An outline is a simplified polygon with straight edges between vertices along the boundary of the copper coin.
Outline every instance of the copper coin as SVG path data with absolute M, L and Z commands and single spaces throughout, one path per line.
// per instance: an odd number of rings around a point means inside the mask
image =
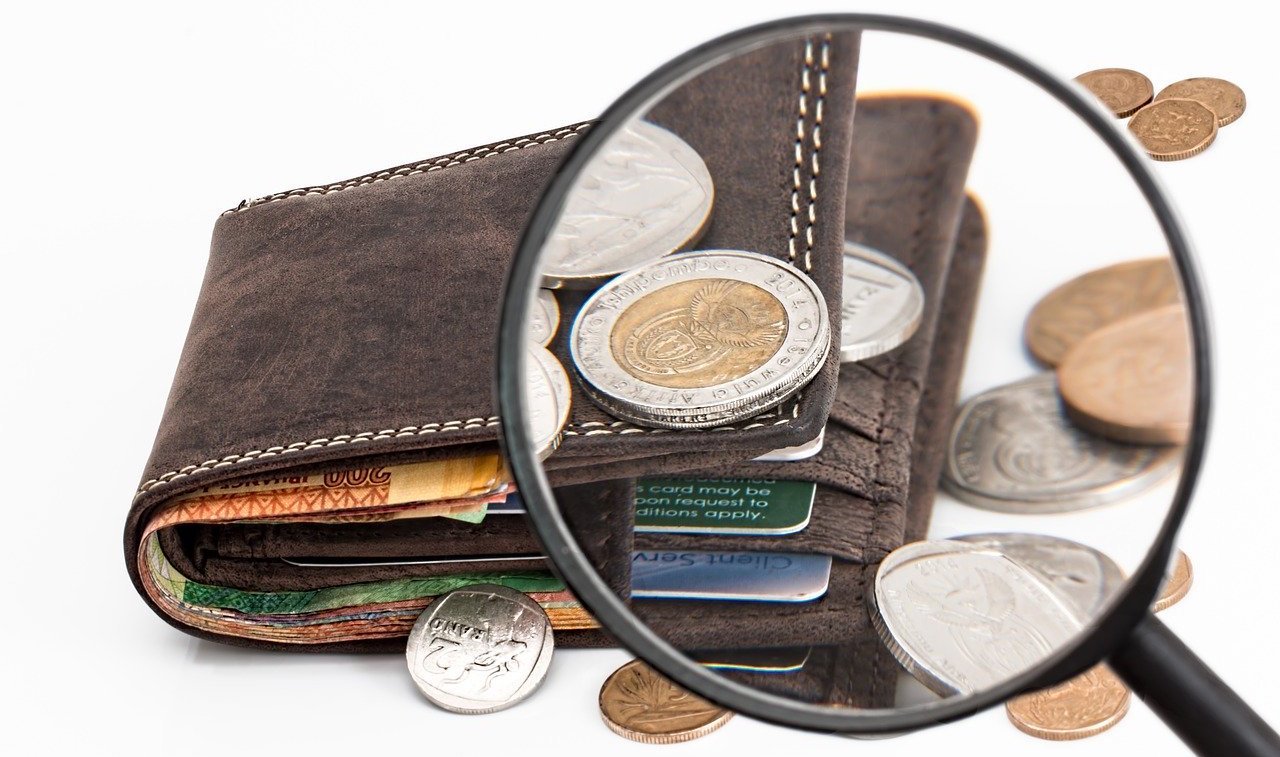
M 1036 359 L 1049 366 L 1056 366 L 1069 349 L 1082 339 L 1102 327 L 1134 314 L 1180 302 L 1178 276 L 1169 258 L 1161 257 L 1129 261 L 1092 271 L 1069 281 L 1053 290 L 1039 301 L 1029 314 L 1023 334 L 1028 348 Z
M 1179 549 L 1176 556 L 1174 563 L 1161 588 L 1160 593 L 1152 607 L 1153 612 L 1159 612 L 1177 603 L 1188 594 L 1193 580 L 1193 573 L 1191 564 L 1186 554 Z
M 1128 711 L 1131 697 L 1129 690 L 1105 664 L 1100 664 L 1079 676 L 1059 685 L 1011 699 L 1006 704 L 1006 712 L 1011 722 L 1024 733 L 1043 739 L 1061 741 L 1087 738 L 1108 730 L 1121 720 Z
M 1136 71 L 1122 68 L 1105 68 L 1087 72 L 1076 77 L 1076 81 L 1081 84 L 1097 97 L 1116 116 L 1120 118 L 1128 117 L 1152 100 L 1153 88 L 1151 81 L 1144 75 Z
M 1195 155 L 1206 149 L 1216 138 L 1218 127 L 1217 115 L 1205 105 L 1195 100 L 1178 98 L 1167 98 L 1152 103 L 1139 110 L 1129 123 L 1129 128 L 1152 158 L 1161 161 L 1181 160 Z
M 1211 110 L 1216 115 L 1218 127 L 1225 126 L 1237 120 L 1244 112 L 1246 105 L 1245 95 L 1242 89 L 1229 81 L 1210 77 L 1197 77 L 1176 82 L 1166 87 L 1155 97 L 1156 101 L 1172 98 L 1189 99 L 1199 102 Z
M 1069 418 L 1082 429 L 1119 441 L 1140 444 L 1182 444 L 1189 433 L 1192 406 L 1192 365 L 1191 348 L 1184 311 L 1180 305 L 1172 305 L 1132 316 L 1106 326 L 1080 341 L 1066 355 L 1057 369 L 1059 388 Z
M 637 742 L 655 744 L 679 743 L 704 736 L 720 728 L 733 716 L 732 711 L 721 708 L 686 691 L 659 674 L 642 661 L 634 659 L 611 674 L 602 687 L 599 697 L 599 706 L 604 723 L 618 735 Z

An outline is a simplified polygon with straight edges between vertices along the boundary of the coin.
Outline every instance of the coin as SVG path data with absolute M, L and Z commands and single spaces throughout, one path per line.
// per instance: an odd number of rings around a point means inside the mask
M 1237 120 L 1244 112 L 1246 105 L 1245 95 L 1242 89 L 1229 81 L 1210 77 L 1197 77 L 1176 82 L 1164 88 L 1155 97 L 1156 101 L 1172 98 L 1190 99 L 1203 104 L 1216 115 L 1218 127 L 1225 126 Z
M 1181 301 L 1178 275 L 1169 257 L 1158 257 L 1123 262 L 1085 273 L 1059 286 L 1046 295 L 1035 305 L 1027 319 L 1024 330 L 1025 344 L 1036 359 L 1049 366 L 1056 366 L 1068 350 L 1086 336 L 1100 328 L 1130 315 Z
M 981 691 L 1034 667 L 1077 634 L 1083 626 L 1070 602 L 1020 563 L 993 550 L 983 550 L 958 542 L 936 540 L 911 543 L 895 550 L 879 565 L 871 598 L 874 609 L 872 620 L 881 638 L 902 665 L 920 681 L 943 696 Z
M 1120 444 L 1079 429 L 1065 416 L 1052 371 L 989 390 L 966 401 L 958 412 L 949 437 L 942 482 L 947 492 L 968 504 L 995 511 L 1028 514 L 1069 512 L 1111 503 L 1149 489 L 1176 469 L 1182 455 L 1170 448 Z
M 567 374 L 555 356 L 543 346 L 528 343 L 527 348 L 525 392 L 526 420 L 539 459 L 546 459 L 559 445 L 571 408 L 571 388 Z
M 693 245 L 701 236 L 708 223 L 714 199 L 712 177 L 698 153 L 674 133 L 652 123 L 636 120 L 615 133 L 585 168 L 566 201 L 564 209 L 542 251 L 540 267 L 544 287 L 590 287 L 623 272 Z
M 958 541 L 1001 553 L 1019 562 L 1070 601 L 1082 623 L 1088 623 L 1103 610 L 1108 600 L 1122 588 L 1125 582 L 1125 574 L 1109 556 L 1091 547 L 1066 539 L 1046 535 L 1023 533 L 987 533 L 952 537 L 951 541 Z
M 1145 75 L 1133 70 L 1121 68 L 1105 68 L 1087 72 L 1076 77 L 1077 81 L 1097 97 L 1116 117 L 1124 118 L 1129 116 L 1152 100 L 1153 85 Z
M 1181 306 L 1173 305 L 1133 316 L 1104 327 L 1083 340 L 1068 353 L 1057 370 L 1059 390 L 1070 420 L 1082 428 L 1118 441 L 1139 444 L 1182 444 L 1189 433 L 1192 408 L 1192 357 L 1185 316 Z
M 888 352 L 907 341 L 919 327 L 923 312 L 925 295 L 920 283 L 910 271 L 900 264 L 886 265 L 883 261 L 893 259 L 881 252 L 847 241 L 844 248 L 841 323 L 841 362 L 855 362 Z
M 653 744 L 673 744 L 700 738 L 722 727 L 733 715 L 732 711 L 717 706 L 679 687 L 639 660 L 633 660 L 612 673 L 604 683 L 599 696 L 599 705 L 603 721 L 614 733 L 637 742 Z
M 537 603 L 518 591 L 497 585 L 476 585 L 451 591 L 431 603 L 415 622 L 408 639 L 406 656 L 412 679 L 429 701 L 446 710 L 467 714 L 481 714 L 505 709 L 525 699 L 542 683 L 550 664 L 554 646 L 552 629 L 545 613 Z
M 1082 739 L 1104 732 L 1120 721 L 1128 711 L 1131 697 L 1129 690 L 1105 664 L 1100 664 L 1077 677 L 1055 686 L 1013 698 L 1006 703 L 1006 712 L 1013 725 L 1025 733 L 1042 739 L 1060 741 Z
M 553 292 L 546 289 L 539 289 L 531 306 L 527 328 L 530 341 L 543 346 L 548 346 L 552 340 L 558 327 L 560 316 L 560 312 L 557 300 Z
M 1193 579 L 1193 573 L 1190 561 L 1186 554 L 1180 550 L 1176 554 L 1175 560 L 1162 586 L 1158 597 L 1153 605 L 1152 610 L 1158 612 L 1168 608 L 1182 600 L 1189 592 Z
M 1213 111 L 1201 103 L 1190 99 L 1168 98 L 1154 102 L 1138 111 L 1129 123 L 1129 128 L 1152 159 L 1163 161 L 1173 161 L 1191 157 L 1205 150 L 1216 138 L 1218 128 L 1217 119 Z
M 823 294 L 807 276 L 775 258 L 744 251 L 712 250 L 674 255 L 616 277 L 584 302 L 571 328 L 570 347 L 574 368 L 587 395 L 611 414 L 636 423 L 664 428 L 706 428 L 754 416 L 787 400 L 807 384 L 823 365 L 830 350 L 831 333 Z

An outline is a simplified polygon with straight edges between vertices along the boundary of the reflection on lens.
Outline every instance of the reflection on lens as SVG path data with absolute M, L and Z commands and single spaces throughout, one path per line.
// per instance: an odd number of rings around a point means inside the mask
M 560 327 L 542 311 L 530 313 L 530 337 L 563 364 L 572 389 L 560 445 L 543 462 L 558 508 L 598 572 L 643 624 L 698 665 L 763 692 L 852 712 L 918 707 L 988 690 L 1030 670 L 1092 629 L 1148 551 L 1171 503 L 1192 407 L 1191 354 L 1179 276 L 1144 196 L 1105 144 L 1056 100 L 1016 74 L 961 50 L 904 35 L 835 29 L 746 46 L 687 76 L 620 119 L 577 175 L 539 259 L 537 308 L 553 299 Z

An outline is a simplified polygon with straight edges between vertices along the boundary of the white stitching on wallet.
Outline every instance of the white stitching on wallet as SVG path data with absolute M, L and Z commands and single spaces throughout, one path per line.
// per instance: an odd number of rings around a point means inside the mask
M 224 211 L 223 215 L 232 214 L 273 202 L 294 198 L 315 195 L 323 195 L 434 171 L 493 156 L 575 137 L 584 130 L 590 127 L 591 123 L 587 122 L 553 131 L 452 154 L 395 169 L 365 175 L 334 184 L 294 189 L 242 202 L 238 207 Z
M 438 423 L 431 423 L 420 426 L 407 426 L 402 428 L 363 432 L 355 434 L 343 434 L 280 446 L 274 446 L 261 450 L 253 450 L 215 460 L 209 460 L 197 465 L 190 465 L 161 475 L 143 483 L 137 493 L 139 495 L 158 485 L 200 472 L 228 466 L 256 459 L 306 450 L 385 439 L 495 426 L 500 422 L 497 416 L 490 416 Z

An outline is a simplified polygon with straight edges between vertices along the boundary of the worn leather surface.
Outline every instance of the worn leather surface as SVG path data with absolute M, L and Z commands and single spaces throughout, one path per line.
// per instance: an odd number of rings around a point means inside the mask
M 980 265 L 971 262 L 951 269 L 965 204 L 964 183 L 976 138 L 976 119 L 968 110 L 947 100 L 922 97 L 861 99 L 855 123 L 858 142 L 849 176 L 848 235 L 897 257 L 911 268 L 926 291 L 925 315 L 917 335 L 899 349 L 868 361 L 843 366 L 822 452 L 806 461 L 715 466 L 703 472 L 717 476 L 808 480 L 820 483 L 809 527 L 795 534 L 777 537 L 638 534 L 636 549 L 780 551 L 827 554 L 835 558 L 829 592 L 811 603 L 760 605 L 730 602 L 635 601 L 635 613 L 671 642 L 687 648 L 847 644 L 867 626 L 865 598 L 868 575 L 866 569 L 906 540 L 908 522 L 917 530 L 928 521 L 968 336 L 968 319 L 979 282 Z M 962 254 L 981 259 L 986 233 L 976 207 L 971 205 L 963 239 L 967 247 Z
M 332 185 L 286 192 L 228 211 L 216 223 L 206 274 L 157 438 L 126 523 L 124 546 L 129 573 L 138 586 L 136 555 L 141 529 L 155 508 L 202 485 L 300 467 L 326 469 L 377 464 L 495 445 L 499 428 L 491 392 L 501 284 L 520 233 L 547 180 L 584 124 L 456 153 Z M 857 35 L 838 35 L 832 40 L 769 46 L 736 61 L 734 92 L 727 92 L 720 73 L 688 82 L 653 116 L 698 147 L 717 173 L 718 202 L 707 242 L 744 247 L 796 261 L 822 287 L 832 309 L 839 300 L 839 256 L 857 53 Z M 778 418 L 715 433 L 648 434 L 594 433 L 608 419 L 579 396 L 558 458 L 594 461 L 561 483 L 620 478 L 636 457 L 687 468 L 687 451 L 715 448 L 723 460 L 739 460 L 811 437 L 825 421 L 834 393 L 834 363 Z M 183 566 L 243 587 L 314 583 L 274 558 L 209 552 L 209 538 L 230 548 L 236 533 L 191 529 L 164 536 L 165 551 Z M 295 540 L 308 551 L 339 548 L 344 538 L 318 530 L 273 532 L 267 543 Z M 476 553 L 501 554 L 528 546 L 527 534 L 476 532 Z M 395 550 L 423 534 L 384 534 L 368 541 Z M 600 548 L 618 546 L 611 524 L 596 528 Z M 698 103 L 718 109 L 724 120 L 691 119 Z M 813 180 L 819 130 L 823 146 L 822 179 Z

